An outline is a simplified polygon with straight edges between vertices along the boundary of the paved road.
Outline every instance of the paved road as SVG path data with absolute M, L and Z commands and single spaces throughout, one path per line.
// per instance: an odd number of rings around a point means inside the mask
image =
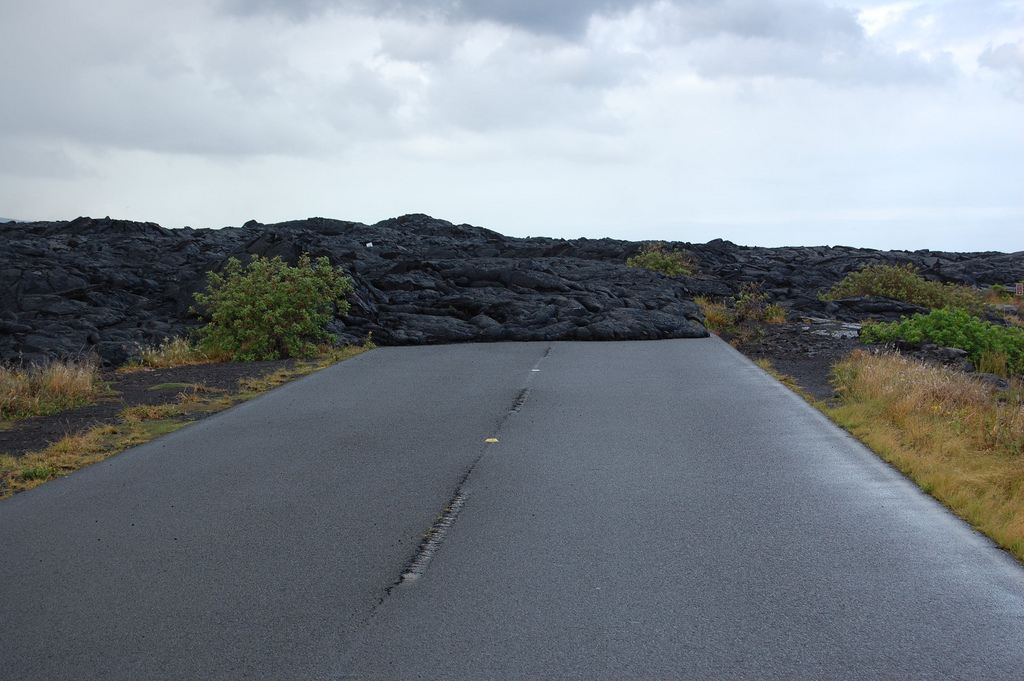
M 717 678 L 1019 678 L 1024 668 L 1024 570 L 718 339 L 630 343 L 501 344 L 379 349 L 274 391 L 245 405 L 0 504 L 0 678 L 323 678 L 438 677 Z M 423 546 L 424 533 L 444 538 Z

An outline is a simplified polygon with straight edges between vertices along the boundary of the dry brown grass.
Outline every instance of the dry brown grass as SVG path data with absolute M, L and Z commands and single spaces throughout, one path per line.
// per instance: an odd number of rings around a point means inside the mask
M 54 362 L 44 367 L 16 368 L 0 367 L 0 420 L 16 420 L 34 416 L 48 414 L 84 404 L 102 389 L 97 364 L 92 360 Z
M 753 299 L 754 305 L 736 303 L 732 308 L 725 301 L 717 301 L 705 296 L 699 296 L 693 300 L 700 306 L 705 319 L 705 327 L 714 334 L 725 337 L 733 347 L 760 342 L 764 334 L 762 323 L 777 324 L 785 323 L 787 319 L 786 311 L 780 306 L 775 304 L 764 304 L 764 298 Z
M 148 369 L 159 369 L 230 361 L 231 357 L 222 353 L 218 354 L 213 352 L 200 350 L 196 345 L 183 338 L 167 339 L 158 346 L 141 348 L 139 356 L 118 369 L 118 373 L 128 373 Z
M 735 321 L 731 310 L 722 302 L 716 301 L 706 296 L 698 296 L 694 300 L 701 308 L 705 318 L 705 324 L 708 330 L 714 333 L 720 333 L 724 331 L 735 331 Z
M 980 299 L 985 303 L 989 305 L 1011 305 L 1016 307 L 1018 311 L 1024 311 L 1024 297 L 1018 296 L 1015 293 L 1012 286 L 1008 288 L 1001 286 L 994 286 L 980 292 Z
M 826 413 L 949 508 L 1024 561 L 1024 385 L 1018 380 L 1013 381 L 1010 392 L 998 393 L 989 385 L 962 373 L 931 366 L 893 354 L 877 355 L 857 351 L 835 367 L 837 389 L 841 397 L 840 406 L 825 409 Z
M 183 421 L 171 419 L 150 420 L 126 420 L 120 424 L 102 426 L 77 434 L 68 436 L 39 452 L 33 452 L 17 458 L 7 455 L 0 455 L 0 499 L 37 486 L 50 480 L 103 460 L 116 453 L 148 441 L 186 425 Z

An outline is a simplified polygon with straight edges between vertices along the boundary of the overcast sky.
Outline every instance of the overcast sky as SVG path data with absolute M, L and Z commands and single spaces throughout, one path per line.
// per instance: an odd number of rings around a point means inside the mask
M 17 219 L 72 219 L 80 215 L 154 221 L 168 227 L 215 227 L 321 216 L 369 222 L 416 211 L 513 235 L 706 241 L 718 237 L 749 245 L 848 245 L 881 248 L 1024 251 L 1024 0 L 658 0 L 0 0 L 0 216 Z

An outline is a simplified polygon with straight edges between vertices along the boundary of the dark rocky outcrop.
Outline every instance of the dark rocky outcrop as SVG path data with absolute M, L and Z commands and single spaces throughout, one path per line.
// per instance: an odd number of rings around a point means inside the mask
M 222 269 L 230 257 L 277 256 L 294 263 L 304 251 L 343 267 L 355 285 L 348 316 L 336 318 L 330 328 L 344 342 L 360 343 L 371 331 L 376 342 L 390 345 L 507 340 L 624 340 L 699 337 L 706 335 L 695 295 L 734 296 L 745 283 L 761 282 L 774 299 L 797 313 L 842 319 L 891 318 L 914 311 L 904 304 L 875 298 L 822 302 L 816 294 L 865 264 L 914 262 L 928 278 L 974 285 L 1003 284 L 1024 279 L 1024 258 L 1020 255 L 887 252 L 848 248 L 745 248 L 718 239 L 706 244 L 668 244 L 693 251 L 702 264 L 700 276 L 671 278 L 623 264 L 641 244 L 609 239 L 510 238 L 477 226 L 457 225 L 423 215 L 408 215 L 371 225 L 320 218 L 266 225 L 250 221 L 241 227 L 216 230 L 166 229 L 155 224 L 83 217 L 70 222 L 0 223 L 0 360 L 30 362 L 94 352 L 109 364 L 121 363 L 140 347 L 186 333 L 201 323 L 191 310 L 193 294 L 205 286 L 205 272 Z

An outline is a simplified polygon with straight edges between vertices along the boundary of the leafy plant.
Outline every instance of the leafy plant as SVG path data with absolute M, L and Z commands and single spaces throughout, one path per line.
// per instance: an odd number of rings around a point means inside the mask
M 60 470 L 53 466 L 29 466 L 21 469 L 20 474 L 22 479 L 27 481 L 36 480 L 46 481 L 60 474 Z
M 927 341 L 948 347 L 955 347 L 967 351 L 968 357 L 976 366 L 1000 366 L 1004 360 L 1008 371 L 1019 375 L 1024 372 L 1024 328 L 996 326 L 981 320 L 962 309 L 947 308 L 940 310 L 934 310 L 927 315 L 916 314 L 909 319 L 903 318 L 900 322 L 867 324 L 861 328 L 861 338 L 867 343 L 882 343 L 902 339 L 915 345 Z
M 353 290 L 350 279 L 332 267 L 327 257 L 318 258 L 314 267 L 307 253 L 303 254 L 294 268 L 277 257 L 269 260 L 256 255 L 245 269 L 237 259 L 231 257 L 223 274 L 214 272 L 208 274 L 208 293 L 195 293 L 195 299 L 207 312 L 211 321 L 201 330 L 199 347 L 203 352 L 229 355 L 237 361 L 254 361 L 313 356 L 317 351 L 316 340 L 333 342 L 337 340 L 323 328 L 336 309 L 343 314 L 349 309 L 344 295 Z
M 865 267 L 857 272 L 852 272 L 820 297 L 825 300 L 834 300 L 849 297 L 884 297 L 932 309 L 951 307 L 964 309 L 977 314 L 983 310 L 979 295 L 972 288 L 930 281 L 923 278 L 913 264 L 894 266 L 880 264 Z
M 733 309 L 737 321 L 749 319 L 771 323 L 783 323 L 786 318 L 785 310 L 780 306 L 770 302 L 770 295 L 763 292 L 761 283 L 752 282 L 743 286 L 734 301 Z
M 760 283 L 749 283 L 741 289 L 738 296 L 721 301 L 717 301 L 705 296 L 698 296 L 694 300 L 702 309 L 706 328 L 713 333 L 735 336 L 730 342 L 734 344 L 758 341 L 765 335 L 760 323 L 784 323 L 786 319 L 786 312 L 780 305 L 769 303 L 770 295 L 762 291 Z
M 716 301 L 707 296 L 698 296 L 694 300 L 700 307 L 704 316 L 705 327 L 710 331 L 714 333 L 734 333 L 737 331 L 733 311 L 726 306 L 723 302 Z
M 695 256 L 690 252 L 683 250 L 666 251 L 664 242 L 647 242 L 641 246 L 637 255 L 627 259 L 625 266 L 635 268 L 644 268 L 671 276 L 686 275 L 692 275 L 698 271 L 699 265 Z

